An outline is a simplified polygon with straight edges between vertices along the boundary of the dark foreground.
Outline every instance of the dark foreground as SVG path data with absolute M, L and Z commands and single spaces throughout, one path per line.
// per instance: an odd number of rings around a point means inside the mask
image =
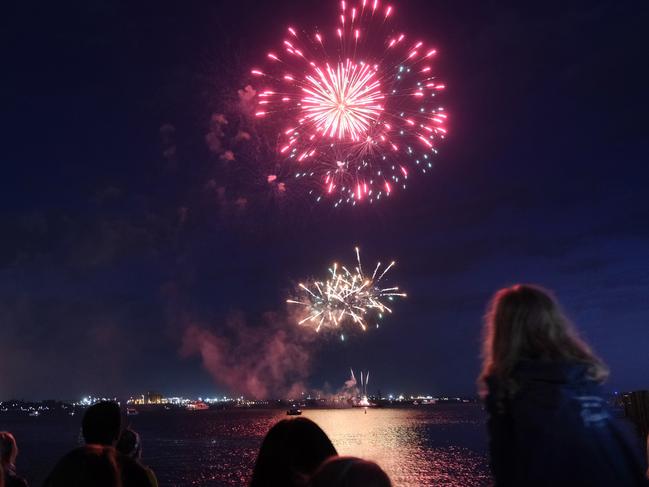
M 409 409 L 370 409 L 365 415 L 363 409 L 327 410 L 305 410 L 303 415 L 319 424 L 331 439 L 340 454 L 354 455 L 375 461 L 389 474 L 395 486 L 447 485 L 452 486 L 481 486 L 489 483 L 483 412 L 478 404 L 458 404 L 429 406 Z M 246 485 L 263 437 L 274 422 L 287 416 L 284 410 L 212 410 L 208 411 L 168 411 L 146 412 L 129 418 L 132 427 L 142 435 L 144 460 L 157 474 L 161 486 L 192 485 L 237 486 Z M 40 485 L 48 471 L 63 454 L 79 444 L 80 415 L 75 416 L 0 418 L 0 428 L 14 432 L 19 445 L 18 469 L 32 485 Z

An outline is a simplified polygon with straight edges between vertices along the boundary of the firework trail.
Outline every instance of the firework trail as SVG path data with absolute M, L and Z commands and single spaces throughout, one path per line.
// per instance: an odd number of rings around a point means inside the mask
M 323 328 L 335 329 L 339 331 L 342 340 L 344 340 L 342 329 L 346 323 L 353 323 L 366 332 L 370 322 L 380 319 L 387 313 L 392 313 L 392 309 L 386 304 L 396 297 L 403 297 L 407 295 L 401 292 L 397 286 L 383 287 L 382 279 L 394 265 L 395 261 L 384 267 L 378 262 L 371 276 L 366 276 L 362 268 L 359 249 L 356 247 L 357 266 L 350 271 L 346 266 L 339 266 L 335 262 L 329 269 L 329 277 L 326 281 L 312 280 L 306 284 L 300 283 L 298 287 L 299 297 L 288 299 L 287 303 L 304 307 L 305 316 L 298 321 L 298 324 L 312 326 L 317 333 Z
M 430 170 L 439 140 L 445 137 L 447 115 L 435 98 L 445 87 L 433 73 L 433 61 L 436 51 L 419 40 L 391 29 L 392 6 L 380 4 L 379 0 L 361 0 L 357 5 L 342 0 L 336 26 L 329 29 L 309 32 L 288 26 L 287 35 L 279 49 L 266 53 L 269 63 L 265 68 L 253 69 L 252 74 L 258 78 L 256 116 L 270 118 L 279 125 L 279 154 L 292 168 L 295 177 L 313 180 L 317 185 L 310 191 L 319 202 L 325 196 L 337 206 L 346 202 L 353 205 L 365 200 L 372 202 L 389 195 L 397 188 L 404 188 L 412 169 L 424 172 Z

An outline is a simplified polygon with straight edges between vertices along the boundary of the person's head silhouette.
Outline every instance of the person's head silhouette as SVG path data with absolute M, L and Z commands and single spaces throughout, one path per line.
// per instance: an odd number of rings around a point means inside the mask
M 275 424 L 268 432 L 262 443 L 253 472 L 250 487 L 280 486 L 291 487 L 299 484 L 315 471 L 320 464 L 326 459 L 337 454 L 333 445 L 322 429 L 314 422 L 306 418 L 284 419 Z
M 141 442 L 139 434 L 128 427 L 121 434 L 116 446 L 117 451 L 127 456 L 136 460 L 139 460 L 141 456 Z
M 94 444 L 110 446 L 114 446 L 118 440 L 121 430 L 121 413 L 119 405 L 114 402 L 105 401 L 96 404 L 88 408 L 84 415 L 82 423 L 82 433 L 86 444 Z

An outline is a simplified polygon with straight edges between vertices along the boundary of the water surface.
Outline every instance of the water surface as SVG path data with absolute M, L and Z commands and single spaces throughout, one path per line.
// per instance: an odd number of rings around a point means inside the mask
M 483 413 L 478 404 L 440 405 L 406 409 L 369 409 L 365 415 L 363 409 L 321 410 L 305 410 L 303 416 L 316 421 L 329 436 L 340 454 L 358 456 L 375 461 L 389 474 L 395 486 L 483 486 L 489 483 Z M 237 486 L 246 484 L 263 437 L 273 423 L 286 417 L 284 410 L 211 410 L 207 411 L 170 411 L 148 412 L 129 417 L 132 427 L 142 434 L 145 462 L 154 469 L 162 486 Z M 33 485 L 38 485 L 59 457 L 79 443 L 80 415 L 72 417 L 22 417 L 9 420 L 0 416 L 0 428 L 15 432 L 21 451 L 17 467 Z

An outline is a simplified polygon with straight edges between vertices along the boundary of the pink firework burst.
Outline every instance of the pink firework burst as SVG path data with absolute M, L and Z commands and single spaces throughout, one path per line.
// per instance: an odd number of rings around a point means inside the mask
M 382 109 L 380 102 L 384 97 L 380 90 L 380 84 L 376 77 L 376 72 L 367 65 L 352 64 L 349 60 L 344 64 L 340 62 L 334 70 L 327 64 L 324 71 L 316 66 L 315 70 L 318 76 L 306 75 L 307 86 L 303 87 L 305 94 L 302 100 L 302 109 L 305 114 L 305 123 L 312 123 L 316 131 L 330 137 L 334 137 L 340 140 L 346 140 L 359 141 L 368 131 L 372 123 L 376 121 Z
M 445 137 L 447 114 L 437 101 L 438 94 L 446 87 L 434 76 L 433 62 L 436 50 L 393 30 L 390 21 L 394 12 L 390 5 L 381 6 L 378 0 L 362 0 L 357 6 L 341 1 L 338 21 L 327 36 L 322 31 L 308 32 L 289 27 L 281 50 L 268 53 L 269 65 L 264 69 L 253 69 L 252 74 L 259 78 L 256 116 L 270 118 L 279 129 L 278 153 L 291 166 L 294 177 L 314 182 L 311 192 L 318 202 L 327 197 L 336 206 L 346 203 L 354 205 L 362 201 L 373 202 L 391 194 L 398 188 L 405 188 L 409 176 L 414 169 L 424 173 L 431 170 L 439 141 Z

